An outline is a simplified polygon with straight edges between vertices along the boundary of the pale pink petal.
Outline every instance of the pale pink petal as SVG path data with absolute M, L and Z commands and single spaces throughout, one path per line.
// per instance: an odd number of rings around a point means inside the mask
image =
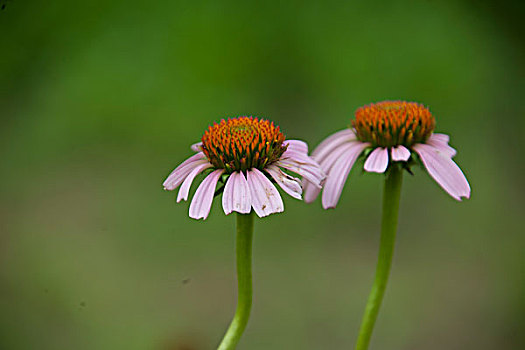
M 190 188 L 194 178 L 204 170 L 209 168 L 213 166 L 213 165 L 207 162 L 206 163 L 197 165 L 188 175 L 182 184 L 182 185 L 179 190 L 179 192 L 177 198 L 177 202 L 180 202 L 182 200 L 187 200 L 189 193 Z
M 220 177 L 224 171 L 224 169 L 217 169 L 207 176 L 202 182 L 198 188 L 194 196 L 190 205 L 189 211 L 189 215 L 191 218 L 198 219 L 202 218 L 206 219 L 210 211 L 217 183 Z
M 338 202 L 345 182 L 352 167 L 356 160 L 365 148 L 369 147 L 369 143 L 353 142 L 344 146 L 345 150 L 341 157 L 337 159 L 332 167 L 325 183 L 322 198 L 323 209 L 334 208 Z
M 470 187 L 463 173 L 450 156 L 443 152 L 439 149 L 427 144 L 416 144 L 413 148 L 419 155 L 424 165 L 431 176 L 447 193 L 457 200 L 461 200 L 462 197 L 469 198 L 470 196 Z
M 301 199 L 302 190 L 301 185 L 301 180 L 297 178 L 291 176 L 282 171 L 280 168 L 274 165 L 270 165 L 265 169 L 279 185 L 284 191 L 293 197 L 297 199 Z
M 354 141 L 356 140 L 356 135 L 352 129 L 344 129 L 333 134 L 328 137 L 319 144 L 312 153 L 312 157 L 317 160 L 320 161 L 327 155 L 333 151 L 337 147 L 347 142 Z
M 259 217 L 264 217 L 273 213 L 282 212 L 284 207 L 281 196 L 275 187 L 267 177 L 262 172 L 255 168 L 247 171 L 247 180 L 251 194 L 252 206 Z
M 438 133 L 435 133 L 431 134 L 430 138 L 434 140 L 434 141 L 441 142 L 447 144 L 449 143 L 449 135 Z
M 317 197 L 321 191 L 321 187 L 314 186 L 311 182 L 305 181 L 303 181 L 303 192 L 304 200 L 306 203 L 310 203 L 314 201 Z
M 230 176 L 225 186 L 222 199 L 223 209 L 226 215 L 230 214 L 233 211 L 245 214 L 249 213 L 251 210 L 251 197 L 249 187 L 243 172 L 233 172 Z
M 301 163 L 303 163 L 313 165 L 318 167 L 319 165 L 317 161 L 316 161 L 306 153 L 301 152 L 293 150 L 286 150 L 283 154 L 280 159 L 282 160 L 289 159 L 294 162 Z
M 369 172 L 384 173 L 388 166 L 389 161 L 388 154 L 388 149 L 379 147 L 372 151 L 366 160 L 364 166 L 364 170 Z
M 407 148 L 402 145 L 398 145 L 397 147 L 393 147 L 391 150 L 391 154 L 393 162 L 394 161 L 407 161 L 410 157 L 411 153 L 410 152 Z
M 294 150 L 303 153 L 307 154 L 308 152 L 308 146 L 306 142 L 299 140 L 284 140 L 283 144 L 288 146 L 286 150 Z
M 170 174 L 164 182 L 163 186 L 165 190 L 174 190 L 183 182 L 186 177 L 196 166 L 207 162 L 206 156 L 201 151 L 186 160 L 182 163 L 174 170 Z
M 199 143 L 196 143 L 192 145 L 191 144 L 191 149 L 196 152 L 198 152 L 202 151 L 202 142 L 197 142 Z
M 248 183 L 244 174 L 241 171 L 236 178 L 234 193 L 234 206 L 233 210 L 240 213 L 246 214 L 251 212 L 252 202 L 251 195 Z
M 368 143 L 362 143 L 359 141 L 350 141 L 338 146 L 333 149 L 330 153 L 320 160 L 320 164 L 321 168 L 324 172 L 329 177 L 331 173 L 331 169 L 333 165 L 337 160 L 341 158 L 342 154 L 348 151 L 348 149 L 352 147 L 352 145 L 364 144 L 365 148 L 371 145 Z M 311 182 L 307 181 L 303 181 L 303 194 L 305 202 L 310 203 L 314 201 L 320 193 L 321 189 L 319 186 L 314 186 Z
M 432 134 L 426 142 L 426 144 L 427 144 L 439 149 L 441 152 L 446 154 L 450 157 L 454 157 L 457 153 L 455 149 L 448 145 L 449 139 L 448 135 L 442 134 Z
M 238 173 L 236 172 L 232 172 L 234 173 L 231 173 L 227 180 L 225 185 L 224 188 L 222 196 L 222 204 L 224 212 L 226 215 L 230 214 L 233 210 L 234 205 L 233 202 L 234 195 L 235 181 L 236 178 Z
M 310 163 L 298 161 L 289 158 L 287 159 L 282 159 L 275 163 L 274 164 L 280 167 L 284 168 L 300 175 L 305 179 L 311 182 L 316 186 L 320 187 L 322 183 L 326 176 L 319 166 L 315 163 Z

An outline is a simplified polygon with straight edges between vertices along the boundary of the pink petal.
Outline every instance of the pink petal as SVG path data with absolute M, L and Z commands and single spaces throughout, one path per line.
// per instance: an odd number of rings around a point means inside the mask
M 447 193 L 457 200 L 461 200 L 462 197 L 469 198 L 470 196 L 470 187 L 463 173 L 450 156 L 443 152 L 439 149 L 427 144 L 416 144 L 413 148 L 419 155 L 424 165 L 431 176 Z
M 317 197 L 321 191 L 321 187 L 314 186 L 311 182 L 305 181 L 303 181 L 303 189 L 304 201 L 307 203 L 312 203 Z
M 182 200 L 187 200 L 189 193 L 190 188 L 194 178 L 204 170 L 213 166 L 211 164 L 207 162 L 206 163 L 197 165 L 188 175 L 182 184 L 177 197 L 177 202 L 180 202 Z
M 183 182 L 185 178 L 196 166 L 207 162 L 206 156 L 201 151 L 186 160 L 175 169 L 170 174 L 164 182 L 163 185 L 165 190 L 174 190 Z
M 299 140 L 287 140 L 283 142 L 283 144 L 288 146 L 286 150 L 295 150 L 295 151 L 307 154 L 308 152 L 308 146 L 306 142 Z
M 270 165 L 265 169 L 279 185 L 284 191 L 293 197 L 297 199 L 301 199 L 302 190 L 301 185 L 301 180 L 297 178 L 292 177 L 284 172 L 278 167 L 274 165 Z
M 251 197 L 249 187 L 243 172 L 235 172 L 230 175 L 225 186 L 222 199 L 223 209 L 226 215 L 230 214 L 233 211 L 246 214 L 251 211 Z
M 202 151 L 202 142 L 197 142 L 199 143 L 196 143 L 192 145 L 190 146 L 192 147 L 190 147 L 193 151 L 198 152 Z
M 336 160 L 330 172 L 325 184 L 322 196 L 323 209 L 334 208 L 336 205 L 340 197 L 345 182 L 352 167 L 356 160 L 363 150 L 369 146 L 369 143 L 353 142 L 344 146 L 345 148 L 343 155 L 340 158 Z
M 389 160 L 388 155 L 388 149 L 379 147 L 372 151 L 366 160 L 364 167 L 365 171 L 372 172 L 380 173 L 384 173 L 387 169 Z
M 449 136 L 445 134 L 438 133 L 434 133 L 433 134 L 429 137 L 435 141 L 440 142 L 447 144 L 449 143 Z
M 442 134 L 432 134 L 426 142 L 426 144 L 433 146 L 433 147 L 438 149 L 443 153 L 447 154 L 450 157 L 454 157 L 457 153 L 455 149 L 448 145 L 449 137 L 448 135 Z
M 309 163 L 300 161 L 293 159 L 287 158 L 289 159 L 282 159 L 273 164 L 286 169 L 296 173 L 300 175 L 305 179 L 311 182 L 316 186 L 320 187 L 322 182 L 326 176 L 319 166 L 315 163 Z
M 189 211 L 189 215 L 191 218 L 198 219 L 202 218 L 206 219 L 210 211 L 217 183 L 220 177 L 224 171 L 224 169 L 217 169 L 207 176 L 200 185 L 197 190 L 194 196 L 190 205 Z
M 326 156 L 320 160 L 320 164 L 321 168 L 329 177 L 331 173 L 331 169 L 333 165 L 337 160 L 341 158 L 342 154 L 346 152 L 354 145 L 363 144 L 359 141 L 350 141 L 336 147 Z M 321 191 L 321 187 L 313 185 L 310 181 L 303 181 L 303 194 L 305 202 L 310 203 L 314 201 L 317 197 Z M 365 148 L 369 146 L 369 143 L 365 143 Z
M 313 165 L 319 167 L 319 164 L 312 158 L 306 153 L 295 151 L 297 150 L 293 150 L 287 149 L 283 154 L 280 159 L 283 160 L 289 159 L 294 162 L 301 163 L 303 163 Z
M 252 200 L 252 206 L 259 217 L 264 217 L 273 213 L 282 212 L 284 207 L 281 196 L 275 187 L 267 177 L 262 172 L 255 168 L 247 171 L 247 178 Z
M 402 145 L 395 147 L 392 148 L 391 151 L 392 160 L 395 161 L 407 161 L 410 157 L 411 153 L 410 152 L 407 148 Z
M 312 153 L 312 157 L 317 160 L 320 161 L 327 155 L 333 151 L 337 147 L 347 142 L 353 141 L 357 140 L 354 131 L 351 129 L 344 129 L 333 134 L 321 142 L 315 149 Z

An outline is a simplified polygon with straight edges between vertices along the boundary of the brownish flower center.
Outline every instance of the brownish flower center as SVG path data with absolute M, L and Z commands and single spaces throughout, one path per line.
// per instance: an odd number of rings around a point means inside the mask
M 285 137 L 283 133 L 273 123 L 266 120 L 251 117 L 241 116 L 241 117 L 225 120 L 221 120 L 220 123 L 215 123 L 206 130 L 202 138 L 202 148 L 209 161 L 217 168 L 224 168 L 229 173 L 236 171 L 244 171 L 251 168 L 257 168 L 261 170 L 267 165 L 272 163 L 278 160 L 287 148 L 283 144 Z
M 399 145 L 403 145 L 409 147 L 416 143 L 422 143 L 426 141 L 434 129 L 435 125 L 435 119 L 427 108 L 421 104 L 415 102 L 395 101 L 381 101 L 383 102 L 374 103 L 358 108 L 355 114 L 355 120 L 352 121 L 352 125 L 355 129 L 357 137 L 360 141 L 372 143 L 373 146 L 390 147 Z

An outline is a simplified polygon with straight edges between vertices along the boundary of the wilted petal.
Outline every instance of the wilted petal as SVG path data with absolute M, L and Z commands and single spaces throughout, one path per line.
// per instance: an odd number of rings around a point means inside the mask
M 191 218 L 198 219 L 202 218 L 206 219 L 210 211 L 217 183 L 220 177 L 224 171 L 224 169 L 219 169 L 214 171 L 205 178 L 198 188 L 194 196 L 190 205 L 189 211 L 189 215 Z
M 207 162 L 206 157 L 203 152 L 199 152 L 186 160 L 182 163 L 174 170 L 170 174 L 164 182 L 163 186 L 165 190 L 174 190 L 183 182 L 186 177 L 195 167 L 199 165 Z
M 470 196 L 470 187 L 464 175 L 460 169 L 447 153 L 443 152 L 439 149 L 427 144 L 416 144 L 413 148 L 419 155 L 425 167 L 431 176 L 445 191 L 455 199 L 460 201 L 462 197 L 469 198 Z
M 372 172 L 380 173 L 384 173 L 388 166 L 388 149 L 384 148 L 378 147 L 371 152 L 365 162 L 364 167 L 365 171 Z
M 259 217 L 264 217 L 273 213 L 282 212 L 284 207 L 281 196 L 275 187 L 267 177 L 262 172 L 255 168 L 247 171 L 247 180 L 252 200 L 252 206 Z
M 392 148 L 391 151 L 392 160 L 395 161 L 407 161 L 410 157 L 411 153 L 410 152 L 407 148 L 402 145 L 395 147 Z
M 249 187 L 243 172 L 233 172 L 230 176 L 225 186 L 222 199 L 223 209 L 226 215 L 230 214 L 233 211 L 245 214 L 249 213 L 251 210 L 251 197 Z
M 279 185 L 284 191 L 293 197 L 297 199 L 301 199 L 302 190 L 301 185 L 301 180 L 297 178 L 291 176 L 282 171 L 280 168 L 274 165 L 271 165 L 265 169 Z
M 345 182 L 352 167 L 358 157 L 365 148 L 369 146 L 369 143 L 353 142 L 345 146 L 344 152 L 340 158 L 336 160 L 330 171 L 329 175 L 324 186 L 322 198 L 323 209 L 334 208 L 338 202 Z
M 183 182 L 178 194 L 177 198 L 177 202 L 180 202 L 182 200 L 187 200 L 189 193 L 190 188 L 194 178 L 204 170 L 213 166 L 211 164 L 207 162 L 206 163 L 200 164 L 195 167 L 188 175 Z

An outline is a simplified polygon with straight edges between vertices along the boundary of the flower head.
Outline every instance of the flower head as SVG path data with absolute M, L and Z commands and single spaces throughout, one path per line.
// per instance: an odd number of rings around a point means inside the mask
M 191 184 L 197 175 L 204 171 L 209 172 L 197 189 L 190 205 L 189 216 L 195 219 L 204 219 L 208 216 L 218 183 L 223 185 L 222 203 L 225 214 L 229 214 L 233 211 L 241 213 L 248 213 L 253 209 L 260 218 L 284 210 L 282 199 L 272 181 L 278 184 L 287 193 L 296 199 L 302 199 L 302 183 L 300 179 L 290 175 L 287 171 L 295 173 L 307 180 L 311 186 L 320 188 L 325 176 L 317 163 L 308 156 L 308 147 L 305 142 L 297 140 L 286 140 L 278 126 L 267 120 L 243 116 L 215 123 L 206 130 L 200 142 L 191 147 L 196 153 L 181 164 L 170 174 L 163 184 L 165 190 L 174 190 L 181 185 L 176 201 L 187 200 Z
M 357 108 L 351 128 L 339 131 L 325 139 L 312 153 L 312 158 L 318 161 L 322 169 L 327 175 L 322 196 L 322 204 L 325 209 L 335 207 L 340 197 L 345 182 L 351 169 L 355 162 L 362 153 L 366 153 L 366 160 L 364 164 L 364 170 L 368 172 L 384 173 L 390 165 L 396 162 L 401 162 L 406 164 L 410 161 L 419 159 L 432 177 L 447 193 L 457 200 L 470 197 L 470 187 L 463 173 L 452 159 L 457 152 L 448 145 L 449 137 L 444 134 L 434 133 L 435 119 L 426 106 L 414 102 L 396 101 L 384 101 Z M 304 187 L 305 193 L 305 201 L 311 202 L 321 193 L 319 188 L 306 183 Z

